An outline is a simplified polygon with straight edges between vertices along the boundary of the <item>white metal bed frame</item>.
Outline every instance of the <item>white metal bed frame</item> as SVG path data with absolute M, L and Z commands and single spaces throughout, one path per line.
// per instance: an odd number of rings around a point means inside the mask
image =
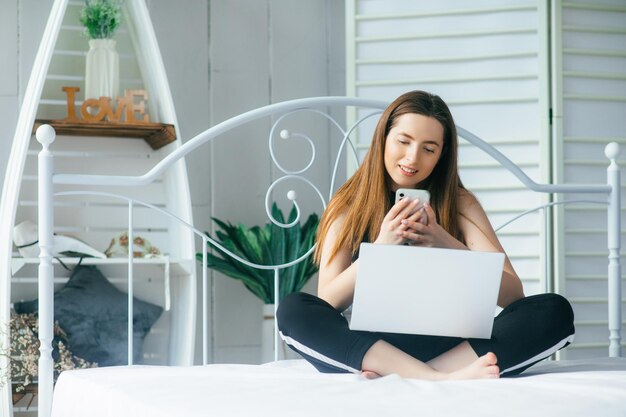
M 54 194 L 54 184 L 89 185 L 144 186 L 154 181 L 174 163 L 200 146 L 236 127 L 264 117 L 281 115 L 273 124 L 269 137 L 270 154 L 276 166 L 284 174 L 270 185 L 266 194 L 266 211 L 271 221 L 282 227 L 289 227 L 299 221 L 300 212 L 295 191 L 289 191 L 287 196 L 296 205 L 297 218 L 291 224 L 282 224 L 272 217 L 269 206 L 269 197 L 276 185 L 282 181 L 293 180 L 303 181 L 315 190 L 324 208 L 327 200 L 317 187 L 301 174 L 308 170 L 315 160 L 315 144 L 307 135 L 283 130 L 278 134 L 284 139 L 297 138 L 305 140 L 312 149 L 312 157 L 306 167 L 297 171 L 286 170 L 278 162 L 274 155 L 272 141 L 281 120 L 288 115 L 296 112 L 311 111 L 322 115 L 341 132 L 343 138 L 335 161 L 328 198 L 332 195 L 340 157 L 347 146 L 351 148 L 353 157 L 358 160 L 356 151 L 349 138 L 357 126 L 366 119 L 380 113 L 388 104 L 381 101 L 341 97 L 317 97 L 288 101 L 270 105 L 241 114 L 204 131 L 167 156 L 142 176 L 110 176 L 100 175 L 58 174 L 54 172 L 54 155 L 50 148 L 55 139 L 55 132 L 51 126 L 43 125 L 36 132 L 37 139 L 43 147 L 38 157 L 39 172 L 38 177 L 40 263 L 39 268 L 39 332 L 40 348 L 39 371 L 39 417 L 48 417 L 51 411 L 53 388 L 53 361 L 52 357 L 54 272 L 52 260 L 53 218 L 53 200 L 55 195 L 94 194 L 124 199 L 128 202 L 128 213 L 129 241 L 133 242 L 133 206 L 140 205 L 150 207 L 184 224 L 202 239 L 203 257 L 203 364 L 208 363 L 208 303 L 206 247 L 209 242 L 240 262 L 255 268 L 274 271 L 275 309 L 278 305 L 279 271 L 302 261 L 313 252 L 313 247 L 305 254 L 297 259 L 280 265 L 259 265 L 243 259 L 229 251 L 190 224 L 158 207 L 135 199 L 106 193 L 74 191 Z M 621 356 L 621 319 L 620 212 L 621 208 L 620 191 L 620 170 L 616 162 L 619 151 L 617 143 L 609 143 L 604 150 L 609 162 L 606 184 L 539 184 L 530 179 L 521 169 L 496 149 L 468 131 L 458 127 L 459 135 L 488 154 L 519 179 L 528 189 L 543 193 L 580 193 L 607 195 L 608 241 L 609 357 Z M 346 129 L 319 108 L 356 107 L 374 110 Z M 132 338 L 133 256 L 129 250 L 128 265 L 128 288 L 129 312 L 128 333 L 129 364 L 132 364 Z M 581 201 L 566 201 L 545 204 L 516 216 L 512 221 L 530 212 L 551 207 L 555 205 Z M 275 327 L 275 347 L 279 342 L 278 335 Z M 278 349 L 275 349 L 275 359 L 278 359 Z

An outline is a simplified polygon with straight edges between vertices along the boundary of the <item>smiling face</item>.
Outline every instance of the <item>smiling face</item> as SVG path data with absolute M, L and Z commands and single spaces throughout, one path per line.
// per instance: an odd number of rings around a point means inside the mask
M 444 129 L 441 123 L 434 118 L 414 113 L 407 113 L 397 117 L 385 140 L 384 159 L 385 168 L 391 180 L 390 188 L 394 191 L 400 188 L 419 188 L 419 184 L 428 178 L 438 162 L 442 152 L 444 143 Z

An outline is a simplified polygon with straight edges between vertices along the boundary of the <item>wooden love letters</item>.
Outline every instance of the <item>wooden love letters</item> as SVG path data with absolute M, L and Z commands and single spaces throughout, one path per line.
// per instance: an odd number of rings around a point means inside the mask
M 146 109 L 148 95 L 145 90 L 126 90 L 123 96 L 117 97 L 115 101 L 108 97 L 93 98 L 87 99 L 81 104 L 76 103 L 76 94 L 81 88 L 64 86 L 62 90 L 66 93 L 67 111 L 67 117 L 63 119 L 36 119 L 33 128 L 33 135 L 37 128 L 43 124 L 50 124 L 59 135 L 131 138 L 137 138 L 144 139 L 155 151 L 176 140 L 176 132 L 174 124 L 150 122 Z
M 85 100 L 80 107 L 80 115 L 76 114 L 75 96 L 76 92 L 80 91 L 80 87 L 71 87 L 65 86 L 61 89 L 66 93 L 67 105 L 67 118 L 62 120 L 65 122 L 84 123 L 102 122 L 105 121 L 123 123 L 149 123 L 149 116 L 146 112 L 146 103 L 148 95 L 146 90 L 125 90 L 124 96 L 117 97 L 116 101 L 117 105 L 115 110 L 112 105 L 112 100 L 110 97 L 90 98 Z

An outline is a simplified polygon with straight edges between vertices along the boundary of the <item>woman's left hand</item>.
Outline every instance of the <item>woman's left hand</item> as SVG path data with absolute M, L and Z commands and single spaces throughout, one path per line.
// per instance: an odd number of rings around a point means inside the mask
M 434 247 L 443 248 L 467 248 L 451 235 L 437 223 L 435 214 L 432 208 L 429 204 L 424 204 L 422 211 L 426 217 L 426 222 L 414 221 L 409 219 L 405 219 L 400 222 L 408 228 L 401 234 L 409 245 L 416 246 Z

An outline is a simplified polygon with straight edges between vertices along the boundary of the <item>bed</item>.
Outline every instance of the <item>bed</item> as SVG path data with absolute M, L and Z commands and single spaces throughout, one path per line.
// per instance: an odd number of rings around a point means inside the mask
M 608 206 L 609 349 L 609 357 L 595 360 L 546 362 L 517 378 L 494 381 L 431 382 L 404 380 L 394 375 L 371 381 L 357 375 L 321 375 L 302 360 L 282 360 L 263 365 L 208 364 L 207 352 L 208 335 L 206 324 L 203 333 L 204 365 L 191 367 L 126 366 L 64 372 L 57 382 L 53 397 L 51 351 L 43 348 L 40 362 L 39 399 L 40 415 L 60 417 L 98 416 L 247 415 L 318 415 L 322 414 L 379 415 L 385 411 L 393 414 L 458 415 L 462 413 L 468 416 L 513 415 L 626 416 L 626 360 L 621 357 L 620 254 L 620 172 L 615 160 L 619 152 L 618 144 L 608 144 L 605 153 L 609 161 L 607 184 L 538 184 L 495 148 L 459 126 L 459 136 L 486 153 L 515 176 L 529 190 L 550 195 L 571 193 L 600 196 Z M 132 197 L 132 186 L 145 186 L 178 160 L 198 147 L 241 125 L 263 118 L 273 118 L 269 135 L 270 154 L 282 173 L 267 189 L 266 208 L 269 216 L 269 197 L 276 187 L 286 181 L 295 181 L 313 191 L 314 199 L 324 207 L 336 186 L 338 167 L 346 158 L 358 161 L 358 152 L 350 141 L 353 134 L 367 134 L 367 125 L 387 106 L 386 102 L 342 97 L 317 97 L 273 104 L 238 115 L 203 132 L 170 154 L 144 175 L 133 177 L 108 177 L 73 174 L 57 174 L 52 171 L 54 131 L 48 126 L 41 127 L 36 136 L 44 148 L 40 156 L 40 283 L 41 346 L 49 346 L 52 322 L 52 268 L 48 244 L 53 236 L 52 208 L 54 197 L 54 184 L 78 185 L 91 184 L 127 185 Z M 323 118 L 330 127 L 339 131 L 341 138 L 328 190 L 322 191 L 305 174 L 315 159 L 315 144 L 310 137 L 294 128 L 284 128 L 284 119 L 303 113 L 310 113 Z M 299 170 L 283 169 L 273 156 L 273 142 L 275 137 L 297 138 L 310 147 L 312 157 L 306 168 Z M 280 286 L 280 269 L 302 261 L 311 251 L 304 255 L 281 265 L 257 265 L 235 256 L 240 261 L 259 268 L 274 270 L 274 287 Z M 203 248 L 211 239 L 190 224 L 175 218 L 196 234 Z M 563 202 L 549 201 L 522 214 L 548 209 Z M 300 211 L 299 194 L 291 190 L 286 195 Z M 333 114 L 347 115 L 346 129 L 334 118 Z M 205 324 L 208 314 L 206 305 L 208 293 L 205 286 L 203 290 Z M 202 261 L 203 283 L 207 282 L 206 256 Z M 129 256 L 128 273 L 132 278 L 133 260 Z M 129 222 L 129 237 L 132 241 L 132 222 Z
M 404 379 L 394 375 L 372 380 L 353 374 L 321 374 L 303 360 L 288 360 L 259 365 L 220 364 L 192 367 L 130 367 L 104 368 L 82 371 L 69 371 L 61 375 L 55 393 L 53 417 L 80 417 L 89 409 L 89 417 L 134 416 L 169 417 L 179 415 L 189 417 L 212 416 L 369 416 L 392 415 L 499 417 L 503 415 L 514 417 L 541 416 L 587 416 L 620 417 L 626 415 L 626 358 L 606 358 L 588 361 L 553 361 L 542 364 L 514 379 L 434 382 Z M 80 386 L 80 395 L 76 395 L 76 388 Z

